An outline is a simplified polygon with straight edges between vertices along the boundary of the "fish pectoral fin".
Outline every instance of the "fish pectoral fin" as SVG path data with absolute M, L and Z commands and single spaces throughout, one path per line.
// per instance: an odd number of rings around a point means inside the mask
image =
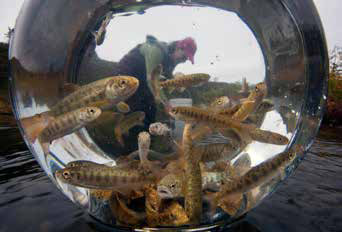
M 123 145 L 124 147 L 124 143 L 122 135 L 122 131 L 120 126 L 116 126 L 114 130 L 114 134 L 116 139 L 122 147 Z

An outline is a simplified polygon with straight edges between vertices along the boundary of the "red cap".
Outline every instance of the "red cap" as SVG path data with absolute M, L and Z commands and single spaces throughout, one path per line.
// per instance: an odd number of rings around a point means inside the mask
M 183 50 L 187 57 L 191 62 L 193 65 L 194 63 L 194 56 L 197 49 L 197 46 L 193 38 L 189 37 L 186 38 L 177 42 L 177 47 L 183 49 Z

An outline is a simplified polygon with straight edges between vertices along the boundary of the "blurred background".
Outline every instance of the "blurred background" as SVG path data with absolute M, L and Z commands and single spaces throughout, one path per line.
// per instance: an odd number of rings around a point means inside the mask
M 234 226 L 230 231 L 342 231 L 342 186 L 338 177 L 342 175 L 342 139 L 340 135 L 342 131 L 342 31 L 339 20 L 339 15 L 342 11 L 342 5 L 341 0 L 314 0 L 323 23 L 329 50 L 330 63 L 328 107 L 319 134 L 305 159 L 292 177 L 287 180 L 274 194 L 246 216 L 242 222 Z M 98 231 L 105 230 L 89 216 L 63 196 L 51 182 L 42 170 L 29 151 L 19 132 L 10 106 L 8 94 L 8 46 L 9 38 L 15 27 L 15 21 L 24 0 L 2 0 L 0 11 L 0 169 L 0 213 L 1 217 L 0 232 L 27 231 Z M 236 74 L 236 80 L 241 80 L 246 73 Z M 238 56 L 240 51 L 234 51 Z

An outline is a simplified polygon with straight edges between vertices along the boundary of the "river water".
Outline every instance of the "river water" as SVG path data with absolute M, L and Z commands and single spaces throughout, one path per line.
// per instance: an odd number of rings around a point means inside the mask
M 320 132 L 308 154 L 293 175 L 282 184 L 277 191 L 248 214 L 241 223 L 234 226 L 230 231 L 284 232 L 290 231 L 295 232 L 342 231 L 342 132 L 342 128 L 321 128 Z M 35 232 L 80 231 L 85 232 L 102 230 L 93 219 L 70 201 L 56 188 L 45 174 L 28 150 L 16 128 L 0 130 L 0 221 L 0 232 L 14 232 L 18 231 Z

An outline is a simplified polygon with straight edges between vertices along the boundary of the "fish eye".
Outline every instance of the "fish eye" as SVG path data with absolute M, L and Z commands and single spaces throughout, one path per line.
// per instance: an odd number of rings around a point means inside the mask
M 64 171 L 63 174 L 62 174 L 65 179 L 67 179 L 71 178 L 71 173 L 68 171 Z
M 74 163 L 72 163 L 68 166 L 71 167 L 76 167 L 76 164 Z
M 126 84 L 126 80 L 121 80 L 120 83 L 120 85 L 125 85 Z
M 175 184 L 171 184 L 170 186 L 171 188 L 175 188 Z

